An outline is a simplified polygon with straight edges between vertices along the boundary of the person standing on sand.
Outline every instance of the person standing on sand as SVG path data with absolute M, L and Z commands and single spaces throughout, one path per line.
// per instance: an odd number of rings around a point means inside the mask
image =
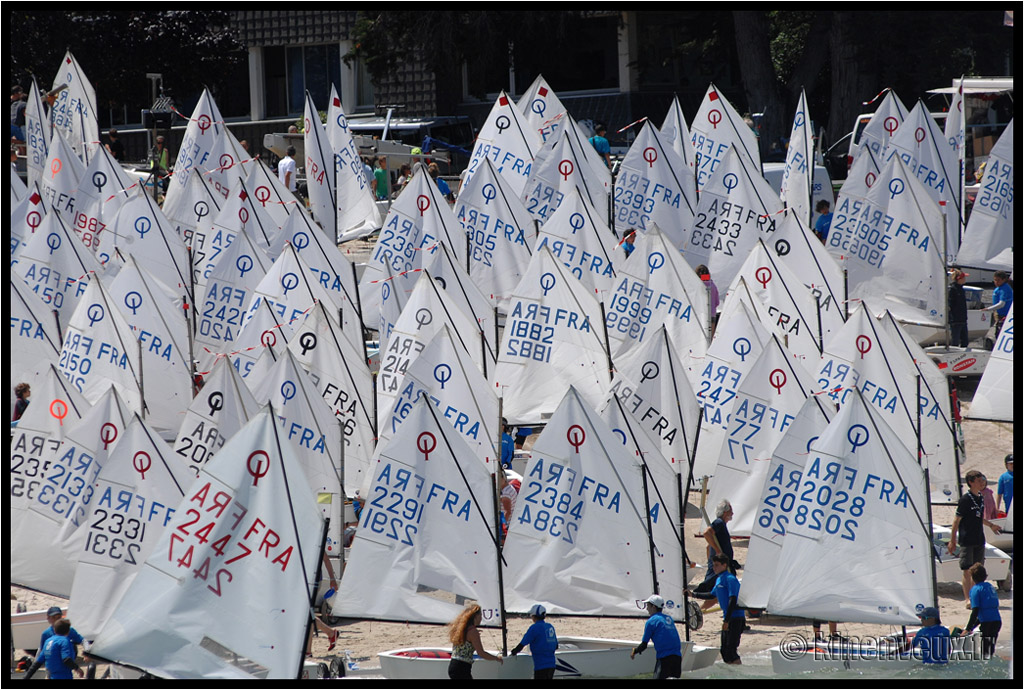
M 966 608 L 971 608 L 970 595 L 972 584 L 969 569 L 976 563 L 984 563 L 986 541 L 983 526 L 987 525 L 997 534 L 1001 533 L 1001 527 L 984 518 L 984 501 L 981 490 L 987 485 L 987 478 L 979 470 L 971 470 L 964 476 L 969 491 L 964 493 L 958 502 L 955 517 L 952 524 L 948 552 L 953 554 L 959 541 L 961 549 L 959 565 L 962 571 L 962 586 Z
M 472 665 L 474 661 L 474 652 L 483 659 L 503 663 L 502 657 L 492 655 L 483 649 L 478 627 L 482 621 L 482 611 L 480 606 L 475 603 L 466 607 L 449 625 L 449 639 L 452 644 L 452 653 L 448 671 L 449 678 L 453 680 L 472 680 Z
M 717 580 L 712 591 L 723 613 L 723 623 L 721 633 L 721 657 L 726 664 L 742 664 L 738 651 L 742 634 L 746 626 L 744 611 L 738 605 L 738 596 L 740 588 L 739 580 L 728 570 L 731 559 L 720 553 L 713 556 L 712 563 Z M 716 603 L 713 598 L 703 602 L 701 609 L 708 610 Z
M 556 663 L 555 650 L 559 647 L 554 627 L 545 621 L 546 611 L 544 605 L 536 604 L 531 607 L 529 612 L 532 622 L 519 644 L 510 651 L 511 655 L 515 656 L 525 647 L 529 645 L 534 667 L 534 680 L 549 680 L 553 679 Z
M 681 643 L 673 617 L 662 612 L 666 602 L 660 595 L 654 594 L 644 602 L 649 617 L 645 625 L 642 641 L 630 654 L 631 659 L 645 650 L 649 641 L 653 642 L 656 654 L 655 679 L 662 680 L 681 677 Z

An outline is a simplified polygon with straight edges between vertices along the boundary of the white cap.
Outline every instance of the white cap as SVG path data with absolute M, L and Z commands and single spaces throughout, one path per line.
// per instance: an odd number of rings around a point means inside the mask
M 540 604 L 536 604 L 531 607 L 529 611 L 529 615 L 533 617 L 544 617 L 546 614 L 546 608 Z
M 665 601 L 663 597 L 656 594 L 652 594 L 646 601 L 645 599 L 644 605 L 649 604 L 653 605 L 657 608 L 662 609 L 665 605 Z

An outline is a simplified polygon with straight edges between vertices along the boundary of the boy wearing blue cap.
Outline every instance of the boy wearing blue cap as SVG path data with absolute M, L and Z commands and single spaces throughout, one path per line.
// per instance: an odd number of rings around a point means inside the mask
M 533 622 L 518 645 L 511 650 L 511 655 L 515 656 L 525 647 L 529 644 L 534 666 L 534 680 L 551 680 L 554 676 L 556 664 L 555 650 L 559 647 L 554 627 L 545 621 L 546 608 L 538 603 L 530 608 L 529 614 Z
M 912 649 L 921 649 L 920 657 L 925 664 L 944 664 L 948 663 L 950 645 L 950 631 L 946 627 L 941 625 L 939 619 L 939 610 L 934 607 L 926 607 L 918 615 L 922 622 L 922 628 L 915 634 Z
M 681 644 L 674 620 L 670 615 L 663 613 L 665 599 L 655 593 L 644 602 L 649 617 L 645 625 L 642 641 L 631 653 L 631 659 L 645 650 L 649 641 L 653 642 L 656 654 L 655 679 L 661 680 L 681 677 Z

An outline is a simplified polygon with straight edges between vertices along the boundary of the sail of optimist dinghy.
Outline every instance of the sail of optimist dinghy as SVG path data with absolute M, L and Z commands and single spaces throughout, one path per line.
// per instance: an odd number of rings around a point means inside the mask
M 699 108 L 690 125 L 691 142 L 696 156 L 696 176 L 698 188 L 701 192 L 717 171 L 727 151 L 732 148 L 738 152 L 740 164 L 752 175 L 760 176 L 762 167 L 757 139 L 755 134 L 720 90 L 712 83 L 709 87 Z
M 128 424 L 123 436 L 95 477 L 93 498 L 81 523 L 76 525 L 66 522 L 60 536 L 61 547 L 68 553 L 77 553 L 77 565 L 70 594 L 69 617 L 74 616 L 76 629 L 87 639 L 94 638 L 137 575 L 170 521 L 194 475 L 182 459 L 174 454 L 153 428 L 136 414 Z M 130 495 L 132 500 L 125 502 L 123 498 Z
M 335 616 L 382 620 L 446 624 L 465 607 L 456 601 L 461 597 L 479 602 L 485 627 L 504 625 L 499 558 L 497 512 L 493 473 L 498 466 L 492 457 L 489 463 L 479 457 L 422 394 L 392 437 L 381 449 L 346 568 L 330 612 Z M 386 510 L 395 500 L 404 507 L 398 516 Z
M 156 546 L 98 635 L 90 651 L 95 657 L 141 669 L 161 678 L 292 679 L 299 677 L 305 649 L 325 523 L 293 450 L 284 437 L 286 432 L 276 421 L 276 410 L 266 407 L 237 433 L 188 488 Z
M 97 147 L 101 146 L 97 116 L 97 102 L 95 90 L 87 76 L 71 52 L 67 51 L 55 75 L 51 88 L 51 93 L 59 88 L 56 99 L 50 107 L 49 120 L 53 131 L 59 131 L 67 140 L 80 161 L 87 165 Z
M 794 116 L 789 141 L 780 192 L 780 197 L 787 208 L 792 209 L 799 218 L 810 224 L 813 216 L 813 187 L 814 149 L 812 125 L 805 92 L 802 88 L 801 93 Z
M 375 200 L 358 149 L 353 140 L 346 115 L 341 100 L 332 84 L 327 114 L 326 133 L 334 159 L 335 190 L 337 203 L 335 237 L 337 243 L 364 237 L 382 228 L 383 219 Z
M 506 93 L 502 90 L 478 134 L 462 185 L 463 190 L 468 188 L 472 179 L 484 166 L 484 160 L 490 160 L 494 168 L 517 198 L 521 198 L 530 175 L 534 158 L 543 143 L 538 133 L 525 120 L 524 116 Z
M 1015 383 L 1014 372 L 1014 315 L 1011 309 L 1003 325 L 965 417 L 971 419 L 1008 422 L 1012 423 L 1015 417 L 1014 394 Z
M 793 507 L 767 608 L 771 612 L 829 621 L 905 625 L 917 623 L 920 611 L 936 603 L 931 527 L 924 470 L 893 430 L 859 392 L 849 398 L 818 439 L 811 443 L 800 481 L 800 490 L 791 492 Z
M 1014 146 L 1013 121 L 1011 120 L 990 153 L 979 191 L 964 234 L 964 239 L 956 258 L 957 265 L 984 269 L 1013 271 L 1014 219 Z

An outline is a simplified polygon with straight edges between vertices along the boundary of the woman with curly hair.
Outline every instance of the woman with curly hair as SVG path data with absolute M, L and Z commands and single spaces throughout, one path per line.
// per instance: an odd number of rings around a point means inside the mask
M 449 631 L 449 638 L 452 643 L 452 654 L 448 670 L 449 677 L 454 680 L 472 679 L 472 666 L 474 659 L 474 651 L 481 659 L 503 663 L 503 659 L 499 656 L 495 656 L 489 653 L 483 648 L 478 628 L 482 620 L 481 606 L 474 604 L 470 604 L 448 625 Z

